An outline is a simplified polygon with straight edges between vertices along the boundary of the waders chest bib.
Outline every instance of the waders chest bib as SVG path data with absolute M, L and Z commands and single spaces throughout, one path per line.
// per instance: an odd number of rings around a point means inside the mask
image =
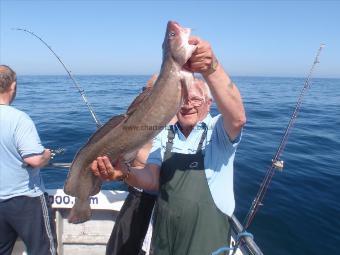
M 184 154 L 171 152 L 173 139 L 175 134 L 172 129 L 169 130 L 167 146 L 160 174 L 160 193 L 157 202 L 155 214 L 155 224 L 152 249 L 152 255 L 209 255 L 214 251 L 221 247 L 229 244 L 230 231 L 227 216 L 217 209 L 212 197 L 206 178 L 204 168 L 204 158 L 201 148 L 207 132 L 206 127 L 200 142 L 196 154 Z

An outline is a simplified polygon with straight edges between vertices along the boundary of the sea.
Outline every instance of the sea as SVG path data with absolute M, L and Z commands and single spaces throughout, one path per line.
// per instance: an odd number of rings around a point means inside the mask
M 311 82 L 311 86 L 304 97 L 296 122 L 281 157 L 284 162 L 284 171 L 276 171 L 263 202 L 248 231 L 254 235 L 254 240 L 265 254 L 285 255 L 318 254 L 340 254 L 340 79 L 313 78 Z M 305 78 L 257 77 L 232 77 L 240 91 L 246 108 L 247 122 L 243 130 L 242 140 L 238 148 L 235 161 L 234 185 L 236 204 L 235 214 L 239 220 L 243 222 L 281 140 L 305 82 Z M 19 76 L 17 96 L 13 106 L 28 113 L 36 124 L 42 142 L 45 147 L 54 149 L 63 148 L 65 154 L 57 155 L 53 162 L 71 162 L 75 154 L 97 128 L 79 92 L 68 76 L 60 76 Z M 97 75 L 74 76 L 102 124 L 108 121 L 112 116 L 123 113 L 148 80 L 149 76 L 139 75 Z M 62 188 L 68 172 L 67 169 L 44 168 L 42 173 L 46 188 Z M 103 189 L 125 189 L 124 183 L 112 182 L 104 184 Z M 215 116 L 219 112 L 214 104 L 210 113 Z

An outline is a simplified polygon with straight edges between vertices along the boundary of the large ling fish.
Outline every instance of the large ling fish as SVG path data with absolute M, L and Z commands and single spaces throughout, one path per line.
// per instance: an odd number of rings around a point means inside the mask
M 93 175 L 90 169 L 91 163 L 99 156 L 108 155 L 112 161 L 122 157 L 126 160 L 131 159 L 131 156 L 148 141 L 157 135 L 161 130 L 172 118 L 177 112 L 181 104 L 183 91 L 193 79 L 193 74 L 183 70 L 183 66 L 191 56 L 196 47 L 188 43 L 190 33 L 190 29 L 181 27 L 177 22 L 169 21 L 167 27 L 164 41 L 162 46 L 163 50 L 163 58 L 161 68 L 157 79 L 152 89 L 147 89 L 133 101 L 126 113 L 112 118 L 104 125 L 94 133 L 85 146 L 80 149 L 73 160 L 64 188 L 65 193 L 77 198 L 68 218 L 69 222 L 74 223 L 80 223 L 89 220 L 91 213 L 88 197 L 96 194 L 100 191 L 101 183 L 101 179 Z

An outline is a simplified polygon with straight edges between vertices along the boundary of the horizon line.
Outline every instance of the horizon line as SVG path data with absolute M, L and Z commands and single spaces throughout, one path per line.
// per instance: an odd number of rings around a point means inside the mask
M 268 78 L 306 78 L 306 76 L 301 76 L 295 75 L 291 76 L 287 75 L 228 75 L 231 77 L 249 77 Z M 73 73 L 74 76 L 150 76 L 154 74 L 75 74 Z M 23 76 L 69 76 L 66 74 L 17 74 L 18 77 Z M 340 76 L 336 77 L 337 76 L 313 76 L 313 78 L 320 79 L 340 79 Z

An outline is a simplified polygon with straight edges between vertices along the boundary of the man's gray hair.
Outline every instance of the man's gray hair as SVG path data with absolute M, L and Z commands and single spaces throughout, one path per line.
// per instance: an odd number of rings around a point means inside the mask
M 8 91 L 8 90 L 13 82 L 16 82 L 16 74 L 9 66 L 5 65 L 0 65 L 0 93 L 4 93 L 4 92 Z
M 195 82 L 198 82 L 202 84 L 203 85 L 204 95 L 207 98 L 213 100 L 213 99 L 210 89 L 208 85 L 204 80 L 199 78 L 195 78 Z

